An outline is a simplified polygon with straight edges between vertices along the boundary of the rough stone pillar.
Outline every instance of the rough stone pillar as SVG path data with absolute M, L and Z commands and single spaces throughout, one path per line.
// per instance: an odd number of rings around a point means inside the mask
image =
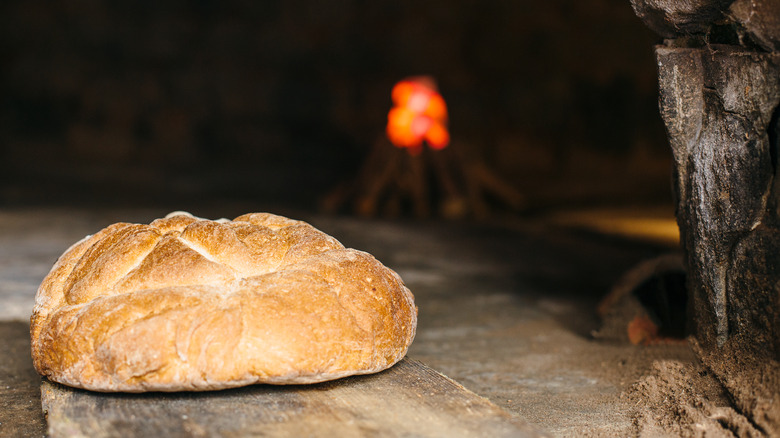
M 780 0 L 718 1 L 632 0 L 635 12 L 652 28 L 666 38 L 665 44 L 656 48 L 659 76 L 661 114 L 666 126 L 675 161 L 675 190 L 678 198 L 677 217 L 686 258 L 693 330 L 697 353 L 733 397 L 735 404 L 759 429 L 772 436 L 780 433 L 780 179 L 778 161 L 780 150 L 780 51 Z

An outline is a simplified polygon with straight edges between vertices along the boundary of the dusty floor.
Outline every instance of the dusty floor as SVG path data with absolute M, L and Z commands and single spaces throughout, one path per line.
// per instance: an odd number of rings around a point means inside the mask
M 656 415 L 654 408 L 673 412 L 665 395 L 706 376 L 697 371 L 691 350 L 686 344 L 643 346 L 594 338 L 591 333 L 601 325 L 594 311 L 599 301 L 623 273 L 642 260 L 673 250 L 673 246 L 619 238 L 558 226 L 537 218 L 480 224 L 371 220 L 281 212 L 308 221 L 350 246 L 370 252 L 401 275 L 415 295 L 419 309 L 418 335 L 408 354 L 452 378 L 506 410 L 554 436 L 611 436 L 685 434 L 674 418 L 690 432 L 698 421 L 715 418 L 711 431 L 719 425 L 739 431 L 739 419 L 722 406 L 726 402 L 716 390 L 690 396 L 675 406 L 689 406 L 689 417 Z M 32 369 L 28 351 L 26 324 L 36 287 L 60 253 L 78 239 L 116 221 L 147 221 L 167 212 L 152 210 L 17 209 L 0 212 L 0 350 L 0 436 L 41 436 L 46 431 L 38 393 L 39 380 Z M 192 213 L 205 217 L 230 216 L 245 212 L 233 206 L 216 212 L 207 208 Z

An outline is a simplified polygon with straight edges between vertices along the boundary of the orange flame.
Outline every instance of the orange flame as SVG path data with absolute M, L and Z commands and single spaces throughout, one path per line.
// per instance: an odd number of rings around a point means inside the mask
M 419 153 L 424 140 L 432 149 L 443 149 L 449 144 L 450 138 L 447 126 L 448 117 L 446 104 L 442 96 L 438 92 L 434 81 L 427 77 L 420 77 L 402 80 L 396 84 L 392 90 L 391 96 L 395 106 L 388 112 L 387 136 L 395 146 L 407 148 L 410 153 Z

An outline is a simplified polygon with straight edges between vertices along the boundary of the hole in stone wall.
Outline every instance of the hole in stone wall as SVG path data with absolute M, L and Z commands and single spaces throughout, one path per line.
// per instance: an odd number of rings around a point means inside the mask
M 599 338 L 628 341 L 634 344 L 647 344 L 674 342 L 685 339 L 690 333 L 692 325 L 689 319 L 688 305 L 687 276 L 682 254 L 671 253 L 643 261 L 628 271 L 620 278 L 598 306 L 597 311 L 602 319 L 602 327 L 592 335 Z
M 740 36 L 735 24 L 731 23 L 726 24 L 714 24 L 710 29 L 707 35 L 707 42 L 710 44 L 740 45 Z
M 777 166 L 778 164 L 778 146 L 778 135 L 780 132 L 780 106 L 775 109 L 773 116 L 770 122 L 768 130 L 769 148 L 772 169 L 774 174 L 776 175 L 778 170 Z
M 684 272 L 673 271 L 660 273 L 649 278 L 632 292 L 658 325 L 658 335 L 663 338 L 673 338 L 682 339 L 687 336 L 687 304 L 686 276 Z
M 773 178 L 773 183 L 770 189 L 767 206 L 769 211 L 775 210 L 776 214 L 768 214 L 768 219 L 780 217 L 780 178 L 777 177 L 780 172 L 778 168 L 778 156 L 780 152 L 780 105 L 775 110 L 767 130 L 768 134 L 770 162 Z

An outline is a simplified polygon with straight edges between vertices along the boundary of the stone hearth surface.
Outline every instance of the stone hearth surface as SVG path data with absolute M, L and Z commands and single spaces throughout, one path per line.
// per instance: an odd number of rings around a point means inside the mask
M 644 375 L 651 371 L 653 361 L 668 359 L 690 363 L 694 357 L 686 344 L 641 346 L 594 338 L 591 333 L 600 327 L 595 308 L 623 273 L 643 260 L 674 250 L 674 245 L 654 243 L 584 231 L 562 221 L 542 218 L 498 220 L 488 223 L 366 219 L 313 214 L 297 211 L 274 212 L 307 221 L 351 247 L 367 251 L 400 274 L 415 295 L 419 310 L 419 327 L 408 356 L 432 367 L 509 412 L 552 436 L 598 435 L 621 436 L 632 430 L 633 410 L 626 393 Z M 31 366 L 27 326 L 36 288 L 58 256 L 75 241 L 116 221 L 147 222 L 168 212 L 157 209 L 113 209 L 19 208 L 0 211 L 0 345 L 6 353 L 0 359 L 0 436 L 44 435 L 46 425 L 40 407 L 39 379 Z M 248 211 L 246 206 L 208 207 L 191 212 L 205 218 L 231 217 Z

